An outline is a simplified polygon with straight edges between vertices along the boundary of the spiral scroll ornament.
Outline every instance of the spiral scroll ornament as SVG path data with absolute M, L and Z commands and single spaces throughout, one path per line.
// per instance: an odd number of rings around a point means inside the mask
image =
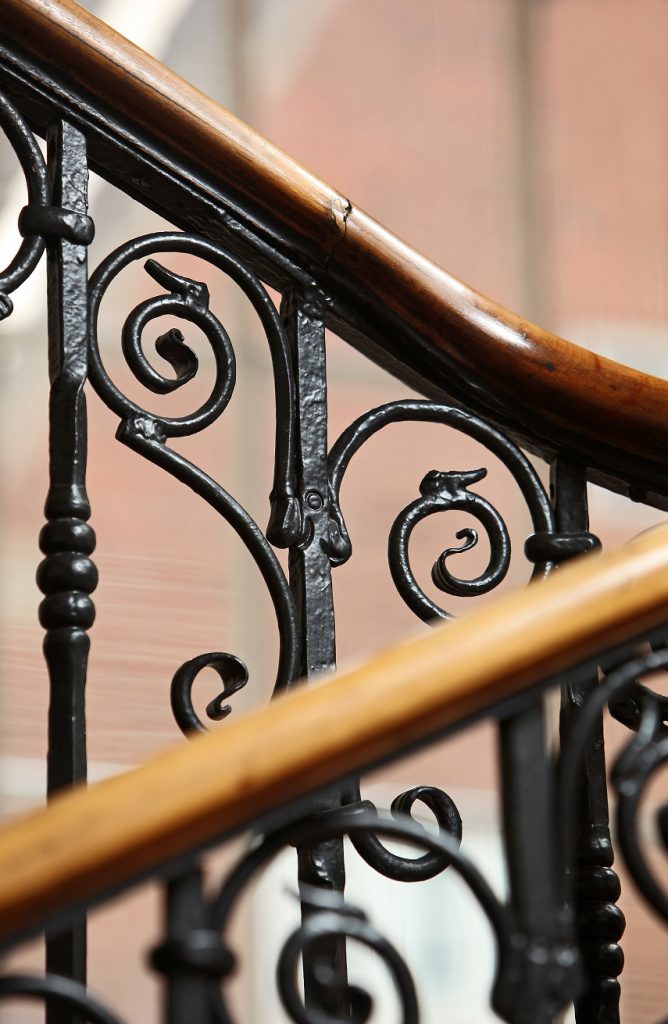
M 486 469 L 467 471 L 429 471 L 420 484 L 421 496 L 399 513 L 391 529 L 388 546 L 388 559 L 393 580 L 401 597 L 414 613 L 427 622 L 454 617 L 431 600 L 418 583 L 410 566 L 409 542 L 412 531 L 424 519 L 438 512 L 458 511 L 469 513 L 480 523 L 489 540 L 490 555 L 487 567 L 478 577 L 468 580 L 456 576 L 451 567 L 455 556 L 474 547 L 479 541 L 478 531 L 470 526 L 458 531 L 456 537 L 463 544 L 446 548 L 435 562 L 432 571 L 432 579 L 437 588 L 447 594 L 470 597 L 488 592 L 503 580 L 510 564 L 511 548 L 506 525 L 496 509 L 472 488 L 486 476 Z M 547 495 L 534 469 L 516 445 L 488 423 L 460 409 L 430 402 L 413 400 L 389 403 L 363 414 L 339 438 L 329 454 L 330 525 L 327 549 L 333 566 L 343 564 L 352 555 L 352 546 L 340 505 L 340 491 L 343 478 L 353 456 L 374 434 L 392 422 L 430 422 L 452 427 L 481 443 L 508 468 L 517 482 L 531 514 L 535 536 L 550 537 L 555 531 L 553 512 Z M 546 576 L 553 563 L 533 553 L 529 537 L 526 554 L 534 563 L 533 576 Z
M 497 950 L 496 975 L 491 996 L 492 1007 L 502 1019 L 514 1022 L 535 1021 L 546 1004 L 555 1015 L 573 997 L 575 984 L 579 982 L 577 954 L 573 948 L 556 942 L 536 957 L 532 936 L 521 933 L 508 907 L 500 902 L 479 870 L 463 855 L 456 840 L 442 833 L 434 835 L 412 820 L 398 815 L 394 819 L 381 816 L 360 805 L 331 810 L 268 835 L 238 862 L 225 881 L 211 907 L 211 928 L 224 936 L 239 898 L 254 878 L 281 850 L 290 846 L 311 846 L 347 835 L 357 843 L 364 833 L 409 843 L 419 850 L 435 856 L 442 863 L 447 861 L 471 891 L 491 927 Z M 279 986 L 292 1019 L 306 1024 L 335 1024 L 317 1008 L 305 1008 L 295 988 L 295 964 L 298 953 L 333 934 L 357 938 L 381 955 L 398 984 L 405 1021 L 412 1021 L 414 1009 L 404 965 L 395 959 L 396 953 L 361 914 L 346 905 L 339 894 L 306 888 L 301 899 L 308 911 L 301 927 L 289 937 L 279 960 Z M 356 1022 L 366 1020 L 372 1008 L 372 996 L 358 988 L 347 989 Z M 214 1003 L 218 1024 L 232 1024 L 233 1020 L 223 989 L 217 987 Z M 318 974 L 316 987 L 331 992 L 331 986 L 337 983 L 326 969 Z M 318 973 L 318 956 L 311 960 Z
M 294 482 L 294 386 L 291 373 L 289 348 L 276 308 L 259 280 L 249 270 L 214 243 L 199 236 L 171 232 L 148 235 L 126 243 L 105 259 L 90 281 L 90 380 L 105 404 L 121 418 L 117 434 L 120 441 L 165 470 L 196 493 L 233 527 L 259 568 L 273 601 L 280 641 L 275 690 L 283 689 L 298 675 L 299 631 L 294 601 L 285 574 L 269 542 L 285 547 L 302 537 L 301 513 Z M 169 269 L 155 258 L 156 253 L 182 253 L 200 257 L 229 276 L 251 301 L 267 337 L 274 372 L 277 414 L 274 478 L 270 497 L 271 509 L 267 537 L 240 504 L 206 473 L 168 445 L 169 438 L 190 436 L 212 425 L 227 407 L 234 389 L 236 373 L 234 350 L 225 328 L 211 310 L 208 286 Z M 151 322 L 167 314 L 200 328 L 214 353 L 215 380 L 207 398 L 191 413 L 176 417 L 163 416 L 141 407 L 119 390 L 105 369 L 98 344 L 98 317 L 103 296 L 120 272 L 134 262 L 146 258 L 145 271 L 166 292 L 142 302 L 128 316 L 121 331 L 121 349 L 136 379 L 154 394 L 163 395 L 183 387 L 196 376 L 200 367 L 180 328 L 173 327 L 159 335 L 154 347 L 175 373 L 169 377 L 157 371 L 147 359 L 142 341 Z M 195 678 L 204 667 L 212 667 L 223 679 L 224 689 L 206 710 L 209 718 L 217 721 L 230 713 L 226 700 L 247 682 L 246 667 L 233 654 L 213 652 L 191 659 L 177 670 L 172 681 L 172 704 L 178 725 L 187 732 L 206 728 L 194 709 L 191 696 Z
M 350 839 L 357 852 L 369 866 L 386 877 L 400 882 L 419 882 L 435 877 L 448 867 L 451 862 L 449 857 L 429 851 L 417 857 L 410 857 L 393 853 L 384 846 L 373 831 L 351 832 Z M 429 809 L 435 817 L 439 835 L 449 842 L 454 842 L 459 848 L 462 838 L 462 821 L 461 816 L 452 798 L 442 790 L 420 784 L 400 794 L 392 802 L 390 810 L 395 821 L 407 821 L 417 803 Z M 350 813 L 371 815 L 379 813 L 371 801 L 361 800 L 357 786 L 351 798 Z
M 312 964 L 313 975 L 311 991 L 324 993 L 340 984 L 325 964 L 318 963 L 317 950 L 323 939 L 338 936 L 353 940 L 369 948 L 379 956 L 386 966 L 394 983 L 400 1002 L 402 1024 L 418 1024 L 419 1018 L 417 996 L 414 981 L 406 964 L 393 945 L 372 926 L 364 912 L 344 902 L 342 895 L 317 889 L 300 892 L 310 911 L 299 928 L 290 935 L 282 948 L 277 969 L 277 976 L 280 995 L 287 1012 L 296 1024 L 339 1024 L 342 1018 L 336 1018 L 312 1006 L 304 1006 L 297 981 L 300 960 Z M 351 1014 L 344 1019 L 355 1024 L 366 1024 L 373 1011 L 373 1001 L 369 993 L 357 986 L 346 982 L 344 995 Z M 304 955 L 310 947 L 316 953 L 315 957 L 309 958 Z
M 424 593 L 419 586 L 410 566 L 408 551 L 409 540 L 414 527 L 433 513 L 457 510 L 468 513 L 477 519 L 486 531 L 490 545 L 490 556 L 488 565 L 484 572 L 473 580 L 464 580 L 452 575 L 447 564 L 449 557 L 474 548 L 478 542 L 478 532 L 471 528 L 460 529 L 456 534 L 456 539 L 465 541 L 462 546 L 445 548 L 433 566 L 431 576 L 436 587 L 444 593 L 459 596 L 476 596 L 490 591 L 504 579 L 510 564 L 510 539 L 504 522 L 494 507 L 481 496 L 469 490 L 469 486 L 482 480 L 488 474 L 485 469 L 467 472 L 444 472 L 430 471 L 420 484 L 421 498 L 411 504 L 396 518 L 391 530 L 388 545 L 388 559 L 394 583 L 403 599 L 414 612 L 426 621 L 447 616 Z
M 225 702 L 235 693 L 244 687 L 248 680 L 248 672 L 245 664 L 233 655 L 222 652 L 215 652 L 201 655 L 188 661 L 178 669 L 173 678 L 171 689 L 171 701 L 174 717 L 182 731 L 187 734 L 192 731 L 203 732 L 207 730 L 196 713 L 192 700 L 192 692 L 196 677 L 205 668 L 210 668 L 216 671 L 224 685 L 223 690 L 207 705 L 206 712 L 210 720 L 217 721 L 225 719 L 231 712 L 231 706 Z

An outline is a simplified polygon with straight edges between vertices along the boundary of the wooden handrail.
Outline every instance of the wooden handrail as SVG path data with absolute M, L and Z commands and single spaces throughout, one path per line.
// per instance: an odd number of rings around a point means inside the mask
M 475 614 L 375 656 L 367 663 L 310 688 L 301 688 L 205 737 L 199 737 L 122 776 L 56 798 L 48 809 L 38 811 L 0 829 L 0 941 L 37 927 L 72 905 L 87 903 L 199 845 L 243 827 L 276 808 L 430 737 L 502 700 L 668 622 L 668 524 L 645 534 L 615 553 L 589 557 L 565 568 L 546 582 L 509 596 Z
M 591 353 L 529 323 L 448 275 L 354 206 L 347 197 L 332 189 L 215 103 L 70 0 L 3 0 L 0 38 L 10 40 L 122 118 L 242 196 L 304 238 L 319 256 L 329 286 L 353 303 L 355 295 L 376 301 L 390 316 L 370 350 L 393 349 L 387 364 L 408 377 L 413 363 L 419 376 L 447 394 L 453 369 L 459 378 L 459 391 L 474 409 L 487 402 L 495 417 L 536 450 L 548 453 L 565 446 L 580 454 L 604 482 L 621 481 L 623 486 L 636 483 L 636 498 L 648 487 L 657 504 L 666 505 L 668 452 L 668 383 Z M 388 341 L 394 322 L 413 331 L 412 338 Z M 420 338 L 420 362 L 414 340 Z

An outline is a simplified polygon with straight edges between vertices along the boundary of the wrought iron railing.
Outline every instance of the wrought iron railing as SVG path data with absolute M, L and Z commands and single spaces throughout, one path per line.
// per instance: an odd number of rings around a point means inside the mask
M 524 497 L 533 525 L 524 552 L 539 579 L 561 563 L 600 546 L 588 523 L 587 481 L 593 479 L 662 508 L 667 501 L 668 384 L 594 357 L 547 334 L 458 285 L 286 158 L 257 145 L 256 136 L 69 3 L 5 0 L 8 17 L 0 39 L 0 118 L 26 177 L 29 201 L 18 218 L 23 244 L 0 280 L 0 313 L 11 315 L 11 294 L 29 277 L 46 249 L 49 303 L 50 481 L 38 579 L 50 682 L 48 785 L 50 797 L 86 776 L 84 689 L 96 577 L 86 484 L 86 409 L 83 388 L 88 382 L 119 419 L 117 439 L 179 480 L 233 527 L 260 569 L 274 605 L 280 644 L 274 691 L 335 668 L 332 573 L 353 551 L 339 491 L 349 462 L 370 436 L 397 420 L 443 423 L 476 440 L 508 468 Z M 367 1020 L 371 998 L 346 980 L 346 942 L 354 938 L 383 957 L 400 993 L 403 1021 L 417 1021 L 419 999 L 405 963 L 362 913 L 344 901 L 344 835 L 367 864 L 394 880 L 419 882 L 447 869 L 459 872 L 481 904 L 498 943 L 498 964 L 492 1002 L 498 1016 L 515 1024 L 553 1021 L 574 1000 L 578 1022 L 617 1021 L 623 921 L 612 863 L 601 717 L 604 703 L 634 734 L 614 769 L 621 848 L 636 883 L 659 915 L 668 916 L 667 899 L 641 848 L 637 820 L 640 795 L 665 759 L 665 701 L 639 682 L 646 672 L 665 668 L 665 593 L 648 588 L 642 616 L 628 576 L 627 620 L 619 609 L 600 634 L 584 613 L 588 601 L 606 599 L 594 589 L 578 607 L 591 632 L 576 643 L 566 630 L 561 654 L 507 671 L 514 694 L 477 686 L 499 728 L 505 844 L 511 893 L 503 903 L 460 851 L 463 821 L 450 795 L 425 785 L 398 795 L 386 819 L 363 797 L 341 749 L 326 772 L 282 793 L 276 807 L 299 795 L 299 820 L 258 810 L 263 837 L 210 900 L 193 849 L 225 829 L 209 817 L 206 830 L 108 877 L 101 854 L 83 901 L 168 860 L 167 935 L 152 955 L 152 966 L 167 977 L 167 1021 L 231 1021 L 220 980 L 231 974 L 235 959 L 220 938 L 232 907 L 250 877 L 285 844 L 297 845 L 303 921 L 281 953 L 277 977 L 285 1006 L 295 1021 Z M 193 254 L 227 274 L 249 299 L 270 347 L 276 398 L 275 461 L 266 532 L 222 486 L 168 443 L 208 428 L 224 412 L 235 384 L 235 352 L 204 284 L 169 269 L 169 254 Z M 490 543 L 489 564 L 474 580 L 454 574 L 455 556 L 478 543 L 478 532 L 467 526 L 433 564 L 432 580 L 443 595 L 473 596 L 491 591 L 505 576 L 511 560 L 507 526 L 495 507 L 475 489 L 486 470 L 427 472 L 416 499 L 398 513 L 389 536 L 389 563 L 396 588 L 412 612 L 429 624 L 452 616 L 429 597 L 410 568 L 409 543 L 414 526 L 436 512 L 460 510 L 476 519 Z M 158 395 L 174 391 L 197 375 L 198 361 L 176 326 L 160 336 L 155 347 L 175 375 L 164 377 L 145 357 L 141 335 L 152 321 L 166 314 L 201 328 L 215 360 L 215 385 L 197 410 L 182 416 L 156 415 L 122 392 L 109 374 L 98 348 L 98 315 L 108 289 L 122 269 L 140 260 L 160 292 L 128 313 L 119 341 L 135 379 Z M 48 931 L 46 976 L 0 979 L 0 996 L 31 995 L 45 999 L 49 1022 L 114 1020 L 85 990 L 86 930 L 79 903 L 63 917 L 62 898 Z M 327 451 L 326 325 L 422 391 L 425 399 L 390 402 L 359 417 Z M 88 165 L 170 220 L 178 230 L 132 239 L 110 254 L 89 277 L 86 257 L 94 226 L 86 204 Z M 224 687 L 206 711 L 212 721 L 226 716 L 228 699 L 247 682 L 246 667 L 234 654 L 205 652 L 175 669 L 170 691 L 175 719 L 187 736 L 206 728 L 193 707 L 192 688 L 204 667 L 217 670 Z M 561 751 L 556 767 L 544 734 L 542 690 L 519 697 L 520 682 L 562 684 Z M 430 722 L 398 741 L 396 754 L 444 728 L 433 702 Z M 552 466 L 551 497 L 519 445 L 543 456 Z M 423 850 L 415 859 L 388 850 L 379 837 L 414 840 Z M 354 771 L 390 756 L 370 735 Z M 419 802 L 437 818 L 437 836 L 407 818 Z M 439 638 L 439 653 L 475 632 L 475 625 Z M 640 543 L 635 572 L 663 549 Z M 454 702 L 460 724 L 483 708 Z M 399 735 L 378 713 L 373 736 Z M 45 163 L 32 131 L 46 133 L 50 149 Z M 509 610 L 501 623 L 521 651 Z M 303 963 L 304 1001 L 295 982 L 298 958 Z M 495 653 L 492 649 L 482 669 L 492 681 Z M 287 575 L 275 552 L 290 549 Z M 545 622 L 559 635 L 557 606 Z M 266 287 L 282 293 L 278 311 Z M 412 647 L 400 663 L 408 674 Z M 658 816 L 665 841 L 666 809 Z M 29 927 L 45 923 L 36 911 Z
M 423 881 L 448 869 L 460 874 L 484 910 L 498 949 L 491 999 L 496 1012 L 506 1021 L 553 1020 L 572 996 L 578 998 L 581 1016 L 616 1012 L 614 969 L 622 957 L 609 932 L 620 927 L 607 827 L 588 791 L 588 815 L 579 814 L 583 765 L 590 772 L 603 705 L 640 728 L 613 765 L 620 846 L 635 882 L 659 915 L 665 915 L 665 897 L 637 827 L 641 795 L 666 757 L 662 701 L 640 682 L 645 674 L 665 669 L 668 541 L 665 527 L 630 544 L 627 550 L 567 569 L 536 592 L 521 591 L 478 613 L 408 644 L 400 645 L 319 687 L 301 687 L 253 714 L 89 790 L 62 795 L 47 812 L 39 811 L 0 832 L 0 942 L 13 942 L 43 926 L 68 923 L 80 907 L 100 901 L 156 871 L 168 876 L 168 935 L 152 953 L 152 964 L 169 977 L 169 1015 L 206 1015 L 210 1000 L 214 1019 L 230 1020 L 226 984 L 239 962 L 228 924 L 239 897 L 258 873 L 286 846 L 324 845 L 347 834 L 358 853 L 377 870 L 398 881 Z M 506 851 L 510 878 L 510 898 L 502 900 L 460 847 L 462 821 L 452 801 L 440 790 L 419 786 L 395 799 L 391 817 L 379 815 L 372 803 L 353 796 L 355 775 L 484 716 L 497 724 L 501 742 Z M 339 893 L 300 886 L 307 914 L 281 954 L 279 978 L 286 1004 L 295 1019 L 321 1019 L 323 999 L 344 1001 L 349 1018 L 361 1019 L 369 997 L 326 969 L 332 938 L 347 935 L 374 948 L 386 961 L 401 993 L 404 1020 L 416 1021 L 416 996 L 409 971 L 396 950 Z M 571 695 L 582 691 L 599 665 L 606 665 L 605 679 L 583 699 L 556 766 L 545 745 L 542 696 L 565 679 Z M 196 857 L 206 845 L 252 824 L 263 838 L 241 858 L 214 893 L 203 894 Z M 8 981 L 6 990 L 70 995 L 88 1006 L 83 988 L 51 977 Z M 315 954 L 305 960 L 313 991 L 308 1012 L 299 1006 L 294 985 L 296 952 L 303 946 Z M 406 814 L 418 800 L 432 809 L 440 826 L 436 835 L 427 832 Z M 314 792 L 352 794 L 345 804 L 313 813 L 309 802 Z M 388 851 L 378 837 L 408 840 L 420 850 L 417 857 Z M 633 656 L 642 637 L 655 649 Z M 479 644 L 482 634 L 494 653 Z

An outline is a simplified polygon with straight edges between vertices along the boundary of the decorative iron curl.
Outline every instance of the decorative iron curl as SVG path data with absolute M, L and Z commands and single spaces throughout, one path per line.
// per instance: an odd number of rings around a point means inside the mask
M 639 701 L 640 716 L 636 723 L 637 733 L 618 757 L 612 769 L 611 778 L 617 794 L 617 830 L 621 851 L 632 878 L 654 912 L 668 922 L 668 892 L 659 884 L 638 841 L 638 816 L 642 797 L 651 778 L 668 760 L 668 728 L 665 723 L 665 700 L 639 682 L 642 677 L 656 671 L 668 669 L 668 649 L 663 648 L 635 658 L 612 670 L 585 701 L 572 734 L 570 743 L 563 753 L 560 783 L 560 813 L 562 822 L 575 820 L 577 801 L 578 771 L 590 734 L 606 704 L 629 707 L 629 694 L 633 701 Z M 667 820 L 668 812 L 665 804 L 658 811 L 657 820 L 662 841 L 668 850 Z M 572 851 L 565 849 L 565 863 L 572 863 Z
M 153 433 L 163 437 L 188 436 L 203 429 L 220 416 L 231 396 L 235 380 L 235 360 L 227 333 L 208 307 L 208 291 L 205 285 L 174 273 L 151 258 L 145 265 L 146 272 L 171 293 L 140 304 L 127 319 L 122 332 L 123 349 L 131 369 L 146 387 L 161 394 L 174 390 L 193 378 L 197 371 L 197 358 L 185 344 L 180 331 L 174 329 L 159 337 L 156 344 L 159 353 L 177 373 L 175 379 L 166 378 L 154 370 L 143 353 L 140 340 L 143 329 L 154 318 L 170 312 L 199 326 L 211 345 L 216 363 L 216 379 L 210 396 L 196 412 L 188 416 L 171 418 L 148 413 L 120 392 L 104 369 L 97 340 L 97 322 L 101 300 L 112 281 L 129 264 L 152 254 L 162 252 L 183 253 L 199 257 L 221 270 L 236 283 L 253 305 L 267 337 L 274 374 L 277 421 L 275 448 L 275 469 L 271 500 L 272 511 L 267 536 L 277 546 L 286 547 L 302 538 L 302 524 L 294 480 L 295 450 L 295 398 L 289 347 L 277 310 L 263 285 L 253 273 L 213 242 L 200 236 L 175 232 L 146 235 L 125 244 L 109 255 L 91 277 L 90 295 L 91 327 L 91 381 L 105 403 L 126 422 L 151 420 Z
M 46 1003 L 58 1005 L 75 1012 L 90 1024 L 122 1024 L 121 1019 L 89 993 L 84 986 L 68 978 L 53 974 L 38 976 L 26 974 L 0 976 L 0 1000 L 16 998 L 27 999 L 41 999 Z
M 388 819 L 369 812 L 364 805 L 343 807 L 287 827 L 270 835 L 241 859 L 228 876 L 211 907 L 211 926 L 220 933 L 225 933 L 232 913 L 240 896 L 255 875 L 287 846 L 310 846 L 347 835 L 352 839 L 367 831 L 391 839 L 407 841 L 450 862 L 453 869 L 470 889 L 488 920 L 494 936 L 497 950 L 497 964 L 491 999 L 492 1007 L 501 1018 L 508 1021 L 533 1020 L 548 1006 L 555 1014 L 574 996 L 573 981 L 577 976 L 577 949 L 559 944 L 536 952 L 531 937 L 520 932 L 508 908 L 499 901 L 480 872 L 462 853 L 455 840 L 444 834 L 434 835 L 410 819 Z M 216 988 L 214 1004 L 218 1024 L 234 1024 L 222 992 Z M 542 988 L 531 974 L 547 970 L 546 984 Z M 313 1024 L 323 1018 L 303 1016 L 299 1020 Z M 337 916 L 331 923 L 340 935 L 341 921 Z M 362 1001 L 358 989 L 356 1004 L 361 1009 Z M 291 949 L 286 956 L 286 962 L 292 959 Z M 324 929 L 318 935 L 324 937 Z
M 388 557 L 393 580 L 402 598 L 415 614 L 428 623 L 436 619 L 452 619 L 452 615 L 435 604 L 419 586 L 410 567 L 408 544 L 412 529 L 423 519 L 437 512 L 456 509 L 471 513 L 484 527 L 490 542 L 490 559 L 486 570 L 473 580 L 463 580 L 453 575 L 446 563 L 450 556 L 470 549 L 478 543 L 478 532 L 470 528 L 458 531 L 456 537 L 466 543 L 459 547 L 449 547 L 442 553 L 432 569 L 432 578 L 436 586 L 444 592 L 461 596 L 474 596 L 489 591 L 501 582 L 507 571 L 510 559 L 510 544 L 505 523 L 494 507 L 482 497 L 468 490 L 469 485 L 480 481 L 487 474 L 485 469 L 466 472 L 440 472 L 433 470 L 424 477 L 420 486 L 422 496 L 402 511 L 392 526 L 388 547 Z M 552 535 L 555 531 L 553 512 L 547 495 L 534 469 L 516 445 L 491 425 L 464 410 L 431 402 L 410 400 L 385 404 L 362 415 L 340 436 L 330 452 L 328 463 L 329 469 L 331 516 L 327 549 L 333 566 L 343 564 L 352 555 L 352 545 L 340 508 L 340 489 L 344 474 L 353 456 L 371 436 L 390 423 L 412 421 L 431 422 L 451 426 L 481 443 L 509 469 L 518 484 L 530 511 L 535 534 Z M 532 577 L 549 575 L 552 562 L 532 557 L 532 548 L 527 544 L 527 556 L 535 562 Z
M 668 697 L 655 692 L 638 678 L 623 688 L 622 692 L 616 692 L 608 699 L 608 706 L 611 716 L 628 728 L 636 732 L 640 729 L 644 703 L 650 696 L 656 703 L 662 722 L 668 725 Z M 668 648 L 668 643 L 664 640 L 649 645 L 653 652 L 659 652 Z M 619 660 L 604 668 L 607 674 L 620 665 Z
M 450 858 L 430 851 L 416 858 L 402 856 L 389 851 L 371 831 L 350 834 L 350 839 L 357 852 L 369 866 L 387 878 L 403 882 L 419 882 L 435 877 L 450 865 Z M 390 811 L 394 819 L 400 821 L 410 818 L 415 803 L 420 802 L 432 811 L 438 827 L 438 834 L 452 840 L 459 848 L 462 838 L 462 819 L 454 802 L 448 794 L 434 787 L 420 785 L 403 792 L 392 801 Z M 379 814 L 372 802 L 360 800 L 358 787 L 355 783 L 355 794 L 351 796 L 350 803 L 356 803 L 372 814 Z
M 101 399 L 122 419 L 116 435 L 120 441 L 175 477 L 204 499 L 236 532 L 258 566 L 272 598 L 279 632 L 280 644 L 275 690 L 284 689 L 299 673 L 299 626 L 293 598 L 282 568 L 267 539 L 279 546 L 288 546 L 302 535 L 301 513 L 294 482 L 295 401 L 289 349 L 276 308 L 258 278 L 216 244 L 198 236 L 169 232 L 144 236 L 123 245 L 108 256 L 93 274 L 90 284 L 90 379 Z M 227 332 L 210 310 L 208 290 L 204 284 L 175 273 L 149 257 L 144 268 L 169 293 L 140 303 L 128 316 L 122 330 L 122 348 L 130 369 L 141 383 L 155 393 L 164 394 L 180 387 L 194 378 L 198 368 L 197 357 L 186 344 L 180 330 L 173 328 L 157 339 L 156 349 L 176 373 L 174 379 L 157 372 L 146 358 L 141 341 L 143 331 L 153 319 L 171 313 L 201 328 L 211 346 L 216 366 L 215 384 L 206 400 L 193 413 L 177 417 L 162 416 L 143 409 L 119 390 L 107 373 L 100 354 L 97 335 L 100 304 L 114 278 L 131 263 L 160 252 L 185 253 L 202 258 L 228 275 L 249 299 L 257 313 L 268 340 L 274 373 L 277 417 L 274 478 L 271 496 L 271 515 L 266 537 L 245 509 L 213 479 L 166 444 L 170 437 L 189 436 L 206 428 L 220 416 L 230 400 L 235 382 L 235 357 Z M 246 667 L 231 654 L 213 653 L 193 658 L 177 671 L 172 682 L 172 703 L 177 722 L 184 731 L 206 729 L 192 706 L 191 693 L 196 674 L 207 664 L 220 673 L 226 688 L 208 707 L 209 718 L 225 717 L 224 701 L 246 683 Z
M 419 1016 L 416 989 L 408 967 L 393 945 L 371 925 L 366 914 L 361 910 L 345 903 L 341 894 L 302 886 L 300 896 L 311 912 L 286 941 L 281 951 L 277 968 L 278 988 L 286 1010 L 297 1024 L 336 1024 L 341 1020 L 310 1006 L 307 1010 L 302 1000 L 297 981 L 300 958 L 310 949 L 317 953 L 318 946 L 324 938 L 343 937 L 352 939 L 377 953 L 386 965 L 395 984 L 402 1010 L 402 1024 L 418 1024 Z M 367 992 L 359 987 L 348 983 L 342 986 L 326 964 L 318 964 L 317 957 L 313 959 L 304 957 L 304 963 L 313 963 L 313 991 L 341 995 L 351 1010 L 345 1019 L 353 1024 L 366 1024 L 373 1011 L 373 1000 Z
M 620 847 L 627 866 L 637 886 L 655 913 L 668 923 L 668 892 L 658 881 L 641 847 L 639 840 L 639 814 L 642 797 L 651 779 L 668 761 L 668 730 L 664 723 L 660 705 L 655 695 L 649 692 L 644 696 L 641 717 L 637 733 L 619 756 L 614 764 L 611 777 L 618 796 L 616 820 Z M 664 848 L 664 852 L 668 852 L 668 834 L 666 828 L 668 817 L 668 804 L 663 804 L 657 814 L 657 825 Z
M 490 591 L 504 579 L 510 564 L 510 539 L 504 522 L 494 507 L 479 495 L 468 490 L 468 486 L 483 479 L 488 474 L 485 469 L 467 472 L 444 472 L 430 471 L 421 482 L 420 489 L 423 496 L 406 507 L 395 520 L 389 536 L 388 556 L 391 573 L 396 587 L 406 603 L 416 614 L 427 620 L 445 617 L 442 611 L 420 588 L 410 566 L 408 551 L 409 540 L 414 527 L 426 518 L 438 512 L 460 510 L 477 518 L 487 532 L 490 545 L 490 558 L 486 569 L 475 579 L 463 580 L 451 574 L 447 565 L 448 557 L 474 548 L 479 541 L 476 529 L 466 528 L 457 531 L 456 538 L 465 542 L 459 547 L 449 547 L 443 551 L 432 567 L 431 578 L 436 587 L 445 593 L 457 596 L 476 596 Z
M 49 200 L 49 192 L 46 166 L 41 151 L 21 114 L 5 96 L 0 93 L 0 124 L 19 161 L 25 178 L 29 205 L 23 211 L 36 207 L 47 207 Z M 9 316 L 14 308 L 9 295 L 28 279 L 39 262 L 46 246 L 44 234 L 23 229 L 24 237 L 15 255 L 6 268 L 0 274 L 0 320 Z
M 207 731 L 195 711 L 192 701 L 192 691 L 195 680 L 200 671 L 208 667 L 214 669 L 220 677 L 224 685 L 223 691 L 207 705 L 206 711 L 209 718 L 214 721 L 224 720 L 231 712 L 231 707 L 224 702 L 245 686 L 248 680 L 248 671 L 244 663 L 234 655 L 221 652 L 215 652 L 198 656 L 185 663 L 178 669 L 173 678 L 171 688 L 171 705 L 175 720 L 184 733 L 195 731 L 203 732 Z
M 141 345 L 141 334 L 150 321 L 166 314 L 174 314 L 198 326 L 210 342 L 217 364 L 217 376 L 212 395 L 216 400 L 208 414 L 200 412 L 198 425 L 189 424 L 188 433 L 201 429 L 216 418 L 228 403 L 235 381 L 235 358 L 229 337 L 221 324 L 209 309 L 209 292 L 205 283 L 192 281 L 165 268 L 153 258 L 145 262 L 145 271 L 170 294 L 152 298 L 139 304 L 126 320 L 122 333 L 122 347 L 127 362 L 137 379 L 150 390 L 159 394 L 168 393 L 180 387 L 194 377 L 198 369 L 197 356 L 186 346 L 183 333 L 174 328 L 158 337 L 155 344 L 157 352 L 176 372 L 175 378 L 166 378 L 155 370 L 145 357 Z M 177 430 L 173 421 L 170 425 L 172 431 Z

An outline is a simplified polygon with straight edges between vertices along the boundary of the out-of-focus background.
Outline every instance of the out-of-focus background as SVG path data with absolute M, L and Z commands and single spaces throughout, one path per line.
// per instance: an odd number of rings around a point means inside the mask
M 90 10 L 236 113 L 418 249 L 481 291 L 571 340 L 663 377 L 668 374 L 668 4 L 661 0 L 145 0 L 87 0 Z M 271 689 L 278 645 L 271 607 L 257 571 L 231 531 L 187 491 L 114 441 L 115 419 L 91 394 L 89 484 L 100 574 L 88 689 L 89 755 L 92 779 L 120 771 L 180 738 L 169 709 L 169 683 L 176 666 L 204 650 L 230 650 L 249 663 L 250 683 L 234 700 L 235 713 L 265 703 Z M 6 815 L 43 800 L 47 684 L 36 612 L 40 597 L 33 581 L 46 488 L 47 379 L 44 278 L 38 272 L 15 297 L 15 314 L 3 324 L 0 350 L 3 583 L 0 713 L 0 798 Z M 481 487 L 509 523 L 515 555 L 504 589 L 525 585 L 530 571 L 520 552 L 531 523 L 510 475 L 476 445 L 440 426 L 391 427 L 355 458 L 341 495 L 355 556 L 334 574 L 339 657 L 344 662 L 421 629 L 392 587 L 385 557 L 388 530 L 429 469 L 490 468 Z M 426 1024 L 447 1017 L 458 1024 L 496 1020 L 487 1005 L 493 958 L 490 939 L 465 893 L 447 875 L 418 887 L 385 882 L 360 868 L 353 854 L 348 867 L 353 894 L 399 943 L 424 984 Z M 219 423 L 178 447 L 222 483 L 265 527 L 271 483 L 274 413 L 268 348 L 247 304 L 227 281 L 196 261 L 165 257 L 163 262 L 209 282 L 214 310 L 230 332 L 238 363 L 238 386 Z M 418 782 L 446 787 L 463 809 L 466 847 L 500 889 L 504 882 L 498 819 L 494 733 L 482 725 L 369 781 L 364 791 L 386 806 L 400 790 Z M 151 885 L 93 914 L 90 940 L 91 982 L 130 1021 L 158 1021 L 159 985 L 143 966 L 143 953 L 159 932 L 160 893 Z M 293 865 L 289 858 L 267 876 L 243 908 L 237 927 L 239 942 L 253 947 L 235 991 L 240 1021 L 283 1020 L 272 989 L 276 951 L 296 915 Z M 643 1024 L 665 1013 L 665 940 L 628 884 L 621 902 L 628 919 L 623 1013 L 626 1024 Z M 146 395 L 133 383 L 120 357 L 120 327 L 131 307 L 156 290 L 138 267 L 126 272 L 107 297 L 101 332 L 106 366 L 122 387 L 153 409 L 193 409 L 213 378 L 206 343 L 189 332 L 202 364 L 198 379 L 169 400 Z M 361 412 L 408 391 L 334 338 L 329 339 L 330 441 Z M 91 211 L 98 229 L 90 254 L 91 268 L 122 241 L 165 224 L 96 177 L 91 187 Z M 611 547 L 665 517 L 592 487 L 592 529 Z M 24 201 L 21 175 L 7 145 L 0 147 L 0 256 L 10 255 L 16 240 L 16 215 Z M 417 577 L 428 586 L 429 567 L 465 521 L 435 516 L 416 532 L 412 557 Z M 460 567 L 474 576 L 486 559 L 484 549 L 460 557 Z M 0 1009 L 3 1022 L 39 1019 L 14 1007 Z M 19 951 L 12 964 L 39 963 L 35 946 Z M 216 680 L 201 678 L 201 708 L 215 691 Z M 380 1003 L 375 1020 L 392 1020 L 392 1002 Z M 374 964 L 358 961 L 356 971 L 373 980 Z M 463 613 L 472 602 L 452 601 L 447 607 Z

